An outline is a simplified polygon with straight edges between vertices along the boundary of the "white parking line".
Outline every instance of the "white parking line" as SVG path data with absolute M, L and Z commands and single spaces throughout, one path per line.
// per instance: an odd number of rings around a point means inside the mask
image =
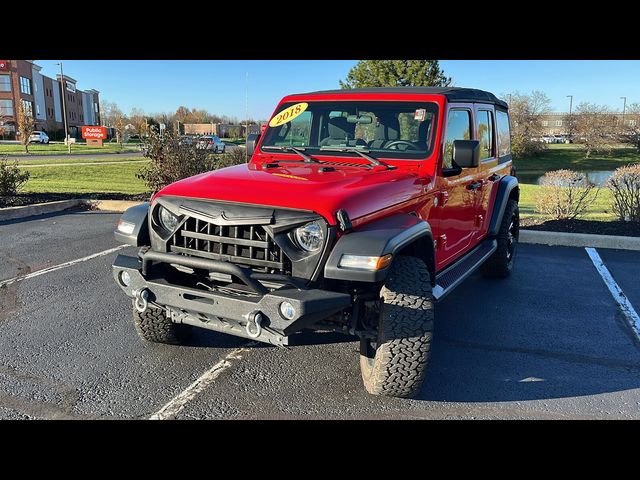
M 242 358 L 242 354 L 248 350 L 248 347 L 255 345 L 255 342 L 251 342 L 242 347 L 234 350 L 228 354 L 220 361 L 204 373 L 183 391 L 163 406 L 160 410 L 149 417 L 150 420 L 162 420 L 174 418 L 185 406 L 190 401 L 194 398 L 212 383 L 224 371 L 231 367 L 235 363 Z
M 6 280 L 0 281 L 0 288 L 4 286 L 52 272 L 86 261 L 112 253 L 129 246 L 125 244 L 81 258 L 66 262 L 27 274 L 17 276 Z
M 585 249 L 613 297 L 619 306 L 625 317 L 627 322 L 638 340 L 640 342 L 640 317 L 622 290 L 613 278 L 595 248 L 586 247 Z

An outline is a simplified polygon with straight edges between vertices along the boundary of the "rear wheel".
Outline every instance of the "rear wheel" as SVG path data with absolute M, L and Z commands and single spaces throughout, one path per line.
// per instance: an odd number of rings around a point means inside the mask
M 140 337 L 148 341 L 156 343 L 175 344 L 181 344 L 185 342 L 193 328 L 189 325 L 172 323 L 167 317 L 164 310 L 148 306 L 144 312 L 139 312 L 133 305 L 133 317 L 135 329 Z
M 496 240 L 498 244 L 495 252 L 489 258 L 482 267 L 483 274 L 488 277 L 501 278 L 508 277 L 512 271 L 516 254 L 519 235 L 519 212 L 518 203 L 511 198 L 508 202 Z
M 364 385 L 368 392 L 375 395 L 402 397 L 414 397 L 420 391 L 429 360 L 434 322 L 434 308 L 431 290 L 430 275 L 426 265 L 418 258 L 407 256 L 399 256 L 394 261 L 382 291 L 377 316 L 378 331 L 376 339 L 361 339 L 360 366 Z

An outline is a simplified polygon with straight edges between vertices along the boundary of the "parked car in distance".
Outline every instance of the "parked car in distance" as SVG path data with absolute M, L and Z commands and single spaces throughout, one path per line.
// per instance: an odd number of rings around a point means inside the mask
M 215 153 L 224 153 L 226 145 L 216 136 L 203 136 L 197 139 L 196 148 L 203 149 L 211 150 Z
M 188 135 L 181 135 L 179 139 L 179 144 L 182 145 L 186 145 L 190 146 L 193 145 L 194 139 L 192 136 Z
M 48 135 L 44 132 L 40 131 L 35 131 L 30 135 L 29 139 L 29 143 L 36 143 L 47 144 L 49 143 L 49 139 Z

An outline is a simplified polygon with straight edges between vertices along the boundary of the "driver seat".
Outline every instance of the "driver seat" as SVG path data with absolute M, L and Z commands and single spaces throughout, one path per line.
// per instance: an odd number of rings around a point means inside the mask
M 369 147 L 373 149 L 384 149 L 386 144 L 392 141 L 398 140 L 400 137 L 400 127 L 398 118 L 393 116 L 389 116 L 385 117 L 377 117 L 377 122 L 374 134 L 374 139 L 370 142 Z

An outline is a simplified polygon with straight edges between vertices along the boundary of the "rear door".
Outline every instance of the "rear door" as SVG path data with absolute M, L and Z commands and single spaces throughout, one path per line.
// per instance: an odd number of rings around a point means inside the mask
M 477 239 L 481 236 L 488 216 L 488 209 L 491 197 L 492 188 L 494 184 L 500 177 L 496 172 L 496 167 L 498 163 L 496 135 L 496 125 L 494 109 L 493 105 L 476 104 L 475 109 L 475 115 L 477 138 L 480 142 L 480 160 L 478 181 L 483 182 L 477 191 L 476 200 L 476 225 L 477 229 L 473 238 Z

